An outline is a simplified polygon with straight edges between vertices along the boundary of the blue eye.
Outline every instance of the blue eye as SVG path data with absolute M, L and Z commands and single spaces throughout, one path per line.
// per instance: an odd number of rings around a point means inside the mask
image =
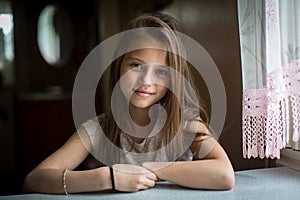
M 133 64 L 130 64 L 130 66 L 136 69 L 143 69 L 143 66 L 139 64 L 135 63 L 131 63 Z
M 157 70 L 156 68 L 156 73 L 160 76 L 168 76 L 168 71 L 167 70 L 162 68 L 158 68 Z

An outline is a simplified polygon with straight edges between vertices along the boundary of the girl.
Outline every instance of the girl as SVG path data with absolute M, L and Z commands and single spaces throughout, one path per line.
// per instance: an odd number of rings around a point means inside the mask
M 217 190 L 230 189 L 234 186 L 234 171 L 226 154 L 208 129 L 208 121 L 204 111 L 198 102 L 199 98 L 196 93 L 192 81 L 188 84 L 186 80 L 191 80 L 188 64 L 181 56 L 183 52 L 179 41 L 176 37 L 177 24 L 175 20 L 166 14 L 159 13 L 143 14 L 130 22 L 129 29 L 145 28 L 150 27 L 159 28 L 158 34 L 151 34 L 151 30 L 142 30 L 134 37 L 127 35 L 120 41 L 120 46 L 133 50 L 126 53 L 114 61 L 111 65 L 111 74 L 112 98 L 116 99 L 116 102 L 112 101 L 112 111 L 85 122 L 80 129 L 72 135 L 65 144 L 36 167 L 32 172 L 28 174 L 24 182 L 24 192 L 53 193 L 70 193 L 91 192 L 112 189 L 131 192 L 154 187 L 157 180 L 166 180 L 185 187 L 200 189 L 213 189 Z M 73 170 L 91 153 L 103 164 L 93 169 L 82 171 Z M 138 48 L 146 44 L 148 48 Z

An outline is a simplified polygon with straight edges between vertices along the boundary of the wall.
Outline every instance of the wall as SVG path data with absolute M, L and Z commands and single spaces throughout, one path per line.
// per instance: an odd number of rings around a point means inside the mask
M 33 0 L 21 0 L 19 1 L 13 1 L 13 5 L 15 34 L 15 50 L 16 88 L 19 92 L 38 91 L 45 90 L 50 87 L 55 86 L 61 86 L 64 90 L 68 90 L 72 89 L 74 79 L 76 75 L 77 71 L 85 57 L 98 41 L 97 40 L 97 36 L 96 11 L 93 0 L 88 0 L 84 1 L 80 0 L 74 0 L 71 5 L 68 0 L 49 0 L 45 1 Z M 37 42 L 38 21 L 40 14 L 47 4 L 55 4 L 61 7 L 69 17 L 72 20 L 70 25 L 74 40 L 72 46 L 74 47 L 71 52 L 70 59 L 61 67 L 53 67 L 46 62 L 41 55 Z
M 15 175 L 16 169 L 15 147 L 14 132 L 15 128 L 14 123 L 15 115 L 14 110 L 14 95 L 12 91 L 7 90 L 3 90 L 2 91 L 0 87 L 0 144 L 0 157 L 1 161 L 0 170 L 0 194 L 7 194 L 13 191 L 13 183 L 12 178 L 13 180 Z
M 98 27 L 96 23 L 97 18 L 96 11 L 97 13 L 96 1 L 92 0 L 75 0 L 71 2 L 66 0 L 47 0 L 43 1 L 35 0 L 12 0 L 12 7 L 14 18 L 14 25 L 15 59 L 14 64 L 16 81 L 14 86 L 7 91 L 0 90 L 0 131 L 1 143 L 0 148 L 1 152 L 0 156 L 1 160 L 0 175 L 0 194 L 20 193 L 25 175 L 29 173 L 34 167 L 58 148 L 65 142 L 70 135 L 74 133 L 75 129 L 72 116 L 72 105 L 71 92 L 77 71 L 85 57 L 98 42 Z M 59 4 L 71 18 L 71 23 L 74 40 L 74 48 L 71 53 L 71 58 L 61 67 L 54 67 L 48 64 L 43 58 L 38 48 L 37 39 L 37 33 L 38 21 L 41 11 L 49 4 Z M 50 92 L 49 88 L 55 89 Z

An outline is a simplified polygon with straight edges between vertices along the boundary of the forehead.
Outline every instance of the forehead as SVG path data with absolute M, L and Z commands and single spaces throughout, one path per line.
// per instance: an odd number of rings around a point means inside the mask
M 146 48 L 144 49 L 140 49 L 129 52 L 125 55 L 124 60 L 129 60 L 138 61 L 144 63 L 160 63 L 165 65 L 167 61 L 167 53 L 165 50 L 159 49 L 150 48 Z
M 129 51 L 137 49 L 143 49 L 148 48 L 159 49 L 166 50 L 166 46 L 162 40 L 154 37 L 150 35 L 146 34 L 144 35 L 138 35 L 130 40 L 129 42 L 128 49 Z

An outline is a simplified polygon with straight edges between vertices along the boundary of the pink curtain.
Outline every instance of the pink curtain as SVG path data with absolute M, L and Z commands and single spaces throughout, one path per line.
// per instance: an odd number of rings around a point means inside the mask
M 280 158 L 280 150 L 288 147 L 296 150 L 300 150 L 299 142 L 300 124 L 300 18 L 300 1 L 296 0 L 238 0 L 238 11 L 241 53 L 243 84 L 243 122 L 242 126 L 243 142 L 243 154 L 245 158 L 257 157 L 264 158 Z

